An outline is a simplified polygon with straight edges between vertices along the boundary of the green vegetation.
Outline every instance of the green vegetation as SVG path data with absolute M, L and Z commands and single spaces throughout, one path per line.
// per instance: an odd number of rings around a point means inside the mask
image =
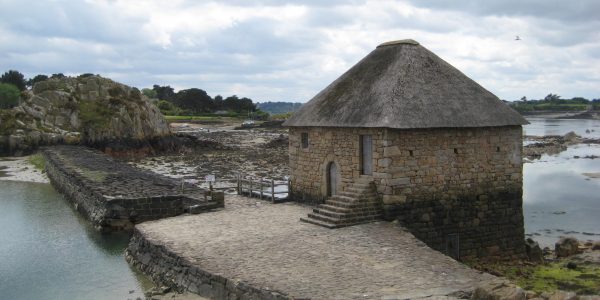
M 494 274 L 498 274 L 509 279 L 516 284 L 527 290 L 532 290 L 538 293 L 545 292 L 552 292 L 558 290 L 573 291 L 580 295 L 600 294 L 600 266 L 596 264 L 585 264 L 581 263 L 577 264 L 575 268 L 566 268 L 568 261 L 555 262 L 537 265 L 494 265 L 482 267 L 480 266 L 472 266 Z
M 24 75 L 19 72 L 15 70 L 10 70 L 6 72 L 1 76 L 0 77 L 0 82 L 2 83 L 11 84 L 17 87 L 19 91 L 24 91 L 26 88 L 26 80 L 24 79 Z
M 169 116 L 217 116 L 244 117 L 263 120 L 268 119 L 269 114 L 263 111 L 259 110 L 253 100 L 245 97 L 239 98 L 236 94 L 225 98 L 219 95 L 213 98 L 206 93 L 203 89 L 193 88 L 181 90 L 175 93 L 174 89 L 169 86 L 164 86 L 154 85 L 152 89 L 143 89 L 142 92 L 149 97 L 155 96 L 158 100 L 156 104 L 163 114 Z
M 35 167 L 35 169 L 42 171 L 46 170 L 45 169 L 45 160 L 42 155 L 38 153 L 30 156 L 29 155 L 28 162 Z
M 0 83 L 0 109 L 12 108 L 18 105 L 20 97 L 20 92 L 18 88 L 12 84 L 6 83 Z
M 526 289 L 538 292 L 553 291 L 558 289 L 572 291 L 578 294 L 596 294 L 600 293 L 600 267 L 580 266 L 575 269 L 566 268 L 565 263 L 553 263 L 551 264 L 541 265 L 531 269 L 522 276 L 518 276 L 517 272 L 513 275 L 516 283 Z
M 544 99 L 536 100 L 529 100 L 525 97 L 522 97 L 521 100 L 509 103 L 510 106 L 519 112 L 524 113 L 530 113 L 538 111 L 585 111 L 590 109 L 593 110 L 600 110 L 600 99 L 589 100 L 581 97 L 575 97 L 571 99 L 561 99 L 557 94 L 549 94 Z

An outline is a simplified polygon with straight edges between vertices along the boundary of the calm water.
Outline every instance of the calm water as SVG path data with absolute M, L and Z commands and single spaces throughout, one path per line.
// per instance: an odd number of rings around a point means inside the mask
M 129 235 L 117 234 L 104 235 L 97 232 L 69 206 L 65 200 L 50 185 L 30 183 L 0 181 L 0 299 L 134 299 L 143 296 L 143 290 L 151 286 L 146 279 L 132 270 L 124 259 L 123 253 L 129 239 Z
M 575 236 L 581 240 L 600 240 L 600 178 L 591 178 L 583 173 L 600 173 L 600 159 L 573 158 L 577 156 L 584 157 L 588 155 L 600 156 L 600 145 L 576 145 L 557 155 L 545 155 L 539 160 L 524 164 L 524 208 L 526 233 L 545 246 L 552 246 L 559 237 L 565 235 Z M 547 120 L 539 118 L 527 119 L 532 123 L 525 126 L 524 130 L 526 135 L 560 135 L 573 131 L 580 135 L 588 137 L 600 137 L 600 121 L 594 120 Z M 587 128 L 590 132 L 586 133 Z
M 528 117 L 527 119 L 531 124 L 524 126 L 524 135 L 531 135 L 539 136 L 548 135 L 563 135 L 572 131 L 583 137 L 590 138 L 600 138 L 600 121 L 596 120 L 561 119 L 550 119 L 538 117 Z

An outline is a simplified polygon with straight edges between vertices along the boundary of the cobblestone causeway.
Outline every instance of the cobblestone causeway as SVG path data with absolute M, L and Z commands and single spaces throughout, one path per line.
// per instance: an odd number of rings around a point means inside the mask
M 459 291 L 469 291 L 483 282 L 498 279 L 490 275 L 473 270 L 430 248 L 395 223 L 379 222 L 332 230 L 298 221 L 300 217 L 305 216 L 310 211 L 310 207 L 293 203 L 273 204 L 259 200 L 232 195 L 227 195 L 224 210 L 197 215 L 180 216 L 136 225 L 148 241 L 165 247 L 203 270 L 236 281 L 241 281 L 253 286 L 281 292 L 295 298 L 330 299 L 387 299 L 433 297 L 449 295 Z

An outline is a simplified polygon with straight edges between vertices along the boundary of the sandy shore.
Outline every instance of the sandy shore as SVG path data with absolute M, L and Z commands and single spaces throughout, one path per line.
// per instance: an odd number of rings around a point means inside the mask
M 29 163 L 29 156 L 25 156 L 23 157 L 0 157 L 0 180 L 9 181 L 21 181 L 28 182 L 45 183 L 49 183 L 49 180 L 46 175 L 41 171 L 36 169 L 33 165 Z

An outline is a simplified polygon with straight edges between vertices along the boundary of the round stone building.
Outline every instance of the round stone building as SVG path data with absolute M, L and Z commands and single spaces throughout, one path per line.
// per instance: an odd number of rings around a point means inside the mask
M 522 127 L 527 121 L 490 92 L 414 40 L 400 40 L 382 44 L 310 100 L 284 124 L 290 131 L 289 151 L 291 178 L 291 198 L 296 201 L 319 204 L 303 221 L 333 228 L 381 219 L 397 220 L 427 244 L 456 258 L 486 257 L 503 259 L 521 256 L 524 252 L 524 237 L 522 203 Z

